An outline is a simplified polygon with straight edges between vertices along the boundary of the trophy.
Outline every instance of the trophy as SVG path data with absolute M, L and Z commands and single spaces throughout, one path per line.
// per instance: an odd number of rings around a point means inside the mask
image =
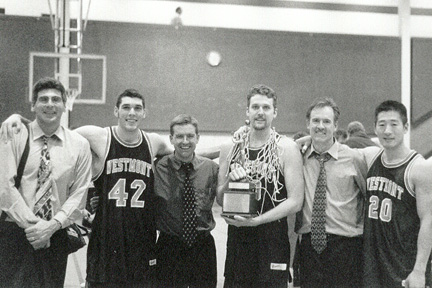
M 228 182 L 228 190 L 224 192 L 222 208 L 222 216 L 231 217 L 238 215 L 245 217 L 254 217 L 258 215 L 259 205 L 259 201 L 261 198 L 261 181 L 248 179 L 247 180 L 238 182 Z M 232 148 L 227 158 L 229 163 L 238 163 L 244 167 L 245 160 L 245 154 L 244 150 L 245 144 L 245 140 L 247 137 L 247 132 L 244 132 L 243 135 L 238 135 L 234 137 L 233 141 L 235 144 Z M 247 126 L 250 123 L 246 123 Z
M 230 217 L 230 216 L 239 215 L 245 217 L 254 217 L 258 215 L 257 212 L 259 209 L 259 201 L 261 197 L 261 181 L 256 181 L 250 182 L 228 182 L 228 190 L 224 192 L 223 205 L 222 215 Z

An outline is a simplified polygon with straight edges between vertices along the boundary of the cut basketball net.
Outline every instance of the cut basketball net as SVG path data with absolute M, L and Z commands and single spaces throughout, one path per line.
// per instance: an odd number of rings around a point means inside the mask
M 65 105 L 67 110 L 72 111 L 74 102 L 78 95 L 80 95 L 80 93 L 78 89 L 67 89 L 66 92 L 66 99 L 67 97 L 66 105 Z

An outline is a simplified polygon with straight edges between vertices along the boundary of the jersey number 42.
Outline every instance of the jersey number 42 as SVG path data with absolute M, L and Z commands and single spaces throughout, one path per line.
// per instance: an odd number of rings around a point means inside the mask
M 108 194 L 108 199 L 116 200 L 116 207 L 126 207 L 128 198 L 130 193 L 126 191 L 126 179 L 122 178 L 117 181 L 117 182 L 113 187 Z M 146 184 L 142 179 L 137 179 L 132 182 L 130 186 L 131 190 L 135 190 L 131 199 L 130 204 L 132 208 L 143 208 L 145 204 L 145 200 L 138 200 L 146 188 Z

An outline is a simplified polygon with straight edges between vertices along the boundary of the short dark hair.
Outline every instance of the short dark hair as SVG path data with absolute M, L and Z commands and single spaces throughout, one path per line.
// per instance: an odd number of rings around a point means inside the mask
M 262 84 L 257 84 L 259 85 L 254 85 L 249 91 L 247 95 L 247 107 L 249 107 L 250 103 L 250 99 L 254 96 L 258 94 L 259 95 L 267 96 L 268 98 L 273 99 L 273 107 L 276 108 L 277 104 L 277 96 L 274 90 L 271 88 L 267 86 Z
M 173 135 L 174 135 L 174 126 L 179 125 L 184 125 L 191 124 L 195 127 L 195 131 L 197 135 L 199 134 L 198 127 L 198 123 L 197 119 L 187 114 L 181 114 L 173 118 L 170 124 L 170 134 Z
M 334 122 L 337 123 L 340 116 L 340 112 L 339 108 L 335 102 L 332 98 L 318 98 L 311 104 L 307 111 L 306 115 L 306 119 L 310 122 L 310 116 L 313 109 L 318 108 L 329 107 L 333 109 L 334 115 Z
M 294 141 L 299 139 L 305 136 L 309 135 L 309 133 L 305 131 L 299 131 L 295 133 L 292 137 L 292 138 Z
M 65 89 L 62 83 L 56 79 L 49 77 L 44 77 L 37 81 L 33 87 L 32 94 L 32 103 L 34 106 L 38 98 L 38 93 L 43 90 L 52 89 L 58 90 L 61 94 L 61 97 L 64 104 L 66 103 L 66 96 Z
M 343 143 L 348 139 L 348 134 L 346 130 L 342 129 L 337 129 L 334 134 L 334 135 L 338 141 L 338 142 Z
M 118 96 L 116 104 L 116 107 L 119 108 L 122 100 L 122 98 L 126 97 L 137 98 L 141 99 L 142 100 L 143 108 L 145 108 L 145 101 L 144 96 L 140 94 L 137 90 L 133 89 L 127 89 L 124 91 Z
M 377 122 L 378 118 L 378 114 L 382 112 L 394 111 L 399 113 L 404 126 L 408 121 L 406 107 L 400 102 L 393 100 L 386 100 L 377 106 L 375 110 L 375 125 Z
M 358 121 L 353 121 L 349 123 L 347 127 L 347 131 L 350 136 L 354 134 L 355 133 L 363 132 L 366 133 L 365 129 L 362 123 Z

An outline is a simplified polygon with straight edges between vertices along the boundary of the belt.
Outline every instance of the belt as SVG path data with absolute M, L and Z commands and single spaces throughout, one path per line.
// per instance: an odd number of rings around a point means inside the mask
M 7 217 L 7 214 L 3 211 L 1 212 L 0 221 L 5 221 Z
M 166 241 L 178 243 L 178 244 L 183 246 L 188 247 L 185 243 L 182 237 L 165 233 L 161 231 L 159 237 L 164 239 Z M 191 246 L 193 247 L 197 244 L 201 244 L 200 243 L 205 241 L 208 237 L 211 237 L 211 234 L 208 232 L 201 232 L 203 233 L 198 233 L 195 243 Z
M 362 236 L 363 235 L 353 236 L 345 236 L 328 233 L 326 233 L 327 238 L 327 242 L 339 240 L 344 239 L 352 239 L 361 238 Z M 303 238 L 304 237 L 311 237 L 311 233 L 309 232 L 310 233 L 301 234 Z

